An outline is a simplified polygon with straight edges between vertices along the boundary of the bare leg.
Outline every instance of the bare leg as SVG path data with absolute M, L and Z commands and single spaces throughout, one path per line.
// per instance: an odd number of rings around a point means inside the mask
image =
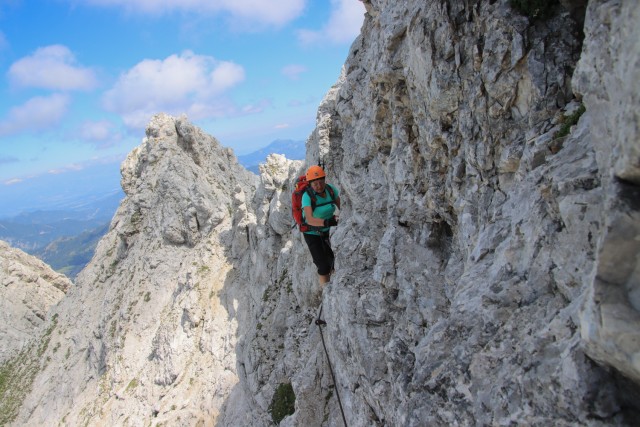
M 319 275 L 319 281 L 321 288 L 323 288 L 325 284 L 329 282 L 331 275 L 329 274 L 327 275 Z

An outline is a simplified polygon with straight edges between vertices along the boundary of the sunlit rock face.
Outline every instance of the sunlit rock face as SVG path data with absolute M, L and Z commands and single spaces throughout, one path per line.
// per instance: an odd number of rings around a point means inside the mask
M 361 37 L 353 44 L 342 78 L 318 113 L 323 127 L 311 136 L 308 164 L 323 156 L 343 193 L 343 213 L 333 238 L 338 254 L 338 271 L 324 295 L 331 356 L 349 425 L 631 424 L 637 415 L 638 335 L 640 328 L 637 302 L 639 238 L 637 174 L 640 157 L 638 149 L 638 6 L 613 2 L 592 3 L 583 15 L 585 2 L 564 2 L 572 13 L 559 12 L 549 20 L 533 22 L 515 13 L 505 2 L 370 2 Z M 303 397 L 288 425 L 312 424 L 325 414 L 335 426 L 341 424 L 335 394 L 326 402 L 311 397 L 330 393 L 328 374 L 314 375 L 307 369 L 294 376 L 294 387 Z M 585 106 L 586 111 L 564 137 L 558 131 Z
M 58 303 L 72 286 L 70 280 L 61 274 L 54 271 L 40 260 L 8 245 L 5 241 L 0 241 L 0 344 L 0 363 L 4 362 L 26 347 L 30 340 L 38 335 L 40 328 L 45 322 L 50 307 Z
M 330 179 L 342 189 L 343 209 L 332 239 L 338 255 L 337 272 L 322 297 L 331 359 L 348 425 L 600 425 L 630 425 L 637 416 L 638 292 L 638 138 L 638 39 L 635 23 L 639 7 L 608 2 L 586 6 L 585 2 L 562 2 L 566 10 L 545 21 L 529 21 L 502 2 L 369 2 L 361 37 L 354 43 L 338 84 L 330 90 L 318 112 L 318 127 L 308 141 L 307 164 L 325 161 Z M 291 380 L 297 397 L 294 414 L 282 422 L 287 425 L 341 425 L 342 418 L 312 313 L 291 322 L 291 313 L 306 301 L 297 295 L 299 268 L 290 280 L 296 297 L 271 290 L 254 316 L 261 328 L 244 339 L 253 345 L 238 348 L 249 374 L 242 378 L 248 400 L 264 411 L 276 385 Z M 283 351 L 276 345 L 284 333 Z
M 354 42 L 340 77 L 318 108 L 317 126 L 308 139 L 305 165 L 273 154 L 262 167 L 259 178 L 240 167 L 231 152 L 182 117 L 155 116 L 149 125 L 146 138 L 121 166 L 126 197 L 91 263 L 79 277 L 78 284 L 53 310 L 57 319 L 41 369 L 15 420 L 17 424 L 188 425 L 270 425 L 274 392 L 280 384 L 291 383 L 296 397 L 294 411 L 280 425 L 342 426 L 338 394 L 349 426 L 502 425 L 632 425 L 638 419 L 640 250 L 638 114 L 639 8 L 634 2 L 564 2 L 549 19 L 532 21 L 513 10 L 507 1 L 369 1 L 361 36 Z M 290 195 L 295 178 L 318 160 L 324 161 L 329 181 L 341 189 L 342 210 L 331 236 L 338 263 L 330 284 L 321 292 L 301 233 L 291 228 Z M 315 317 L 321 304 L 327 325 L 323 332 L 337 385 L 332 379 Z
M 161 114 L 150 120 L 144 140 L 122 164 L 122 185 L 126 195 L 112 221 L 109 231 L 99 244 L 92 262 L 78 275 L 77 284 L 52 312 L 56 320 L 40 372 L 33 382 L 33 390 L 25 400 L 15 423 L 54 425 L 137 425 L 159 423 L 190 425 L 205 419 L 208 426 L 216 420 L 222 404 L 238 381 L 235 352 L 239 321 L 245 315 L 238 311 L 239 291 L 232 286 L 238 260 L 247 255 L 249 229 L 256 227 L 251 205 L 258 178 L 239 165 L 233 153 L 186 120 Z

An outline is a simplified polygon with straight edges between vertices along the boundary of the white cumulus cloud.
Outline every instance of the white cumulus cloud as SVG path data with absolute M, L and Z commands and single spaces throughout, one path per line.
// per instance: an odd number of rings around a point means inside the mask
M 9 112 L 7 117 L 0 121 L 0 136 L 10 135 L 24 130 L 37 131 L 49 128 L 59 123 L 62 118 L 66 113 L 69 103 L 69 96 L 61 94 L 54 94 L 46 97 L 36 97 L 32 98 L 22 105 L 12 108 Z
M 228 89 L 243 81 L 245 76 L 244 69 L 243 67 L 232 62 L 225 61 L 223 62 L 219 62 L 210 75 L 210 83 L 211 85 L 207 93 L 211 95 L 215 95 Z
M 364 18 L 365 8 L 361 1 L 355 0 L 331 0 L 331 14 L 328 22 L 319 30 L 304 29 L 298 31 L 298 38 L 304 44 L 315 44 L 323 42 L 328 42 L 337 44 L 351 42 L 356 38 L 360 31 Z
M 300 16 L 304 8 L 306 0 L 85 0 L 84 4 L 99 6 L 119 7 L 131 12 L 150 14 L 162 14 L 176 11 L 197 13 L 222 14 L 228 15 L 233 19 L 241 22 L 280 26 Z
M 72 137 L 76 137 L 86 142 L 94 144 L 98 148 L 107 148 L 115 145 L 122 140 L 122 134 L 118 130 L 115 124 L 108 120 L 101 120 L 93 121 L 89 120 L 82 123 L 79 128 L 74 131 Z
M 295 64 L 291 64 L 286 66 L 282 69 L 282 73 L 287 77 L 292 80 L 297 80 L 301 77 L 299 75 L 309 70 L 305 67 L 306 66 Z
M 11 65 L 8 72 L 8 77 L 12 84 L 18 86 L 68 91 L 73 90 L 91 90 L 98 84 L 94 72 L 90 69 L 77 65 L 74 55 L 65 45 L 53 45 L 37 49 L 32 55 L 22 58 Z
M 111 136 L 113 125 L 112 123 L 106 120 L 99 121 L 87 121 L 83 123 L 80 127 L 79 132 L 79 136 L 85 140 L 94 141 L 103 141 L 107 139 Z
M 105 108 L 122 116 L 126 125 L 133 128 L 144 127 L 152 115 L 161 112 L 177 115 L 185 112 L 194 120 L 222 115 L 229 107 L 224 105 L 225 101 L 221 99 L 221 95 L 244 80 L 245 76 L 244 67 L 231 62 L 220 61 L 208 56 L 197 55 L 188 50 L 179 55 L 172 55 L 163 60 L 144 60 L 120 76 L 113 88 L 106 92 L 103 99 Z

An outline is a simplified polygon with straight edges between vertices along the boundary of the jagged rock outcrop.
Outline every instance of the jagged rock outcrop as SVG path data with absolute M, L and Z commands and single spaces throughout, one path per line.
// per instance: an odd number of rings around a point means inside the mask
M 36 336 L 38 331 L 45 321 L 49 308 L 59 302 L 72 285 L 71 281 L 61 274 L 57 273 L 40 260 L 18 249 L 12 248 L 5 241 L 0 241 L 0 343 L 0 365 L 26 346 L 30 340 Z
M 212 425 L 222 404 L 237 381 L 235 349 L 238 325 L 237 298 L 227 286 L 236 274 L 228 257 L 232 251 L 245 252 L 249 224 L 255 223 L 248 203 L 255 191 L 257 177 L 240 166 L 232 152 L 182 118 L 157 115 L 149 124 L 144 142 L 130 154 L 122 166 L 122 185 L 126 195 L 113 220 L 109 231 L 99 244 L 93 260 L 78 276 L 76 285 L 50 315 L 57 321 L 49 331 L 49 349 L 59 347 L 57 352 L 47 351 L 40 357 L 47 362 L 38 362 L 40 371 L 31 384 L 32 393 L 24 401 L 15 424 L 70 425 L 140 425 L 152 423 Z
M 321 294 L 302 236 L 289 225 L 290 186 L 304 165 L 273 155 L 261 169 L 260 181 L 240 167 L 230 152 L 182 118 L 155 116 L 144 141 L 122 165 L 123 185 L 127 195 L 91 263 L 78 278 L 78 284 L 52 312 L 47 338 L 63 350 L 45 349 L 31 390 L 14 418 L 15 424 L 72 425 L 271 425 L 269 410 L 277 385 L 292 383 L 296 410 L 280 425 L 343 425 L 335 391 L 339 392 L 349 426 L 498 425 L 632 425 L 638 418 L 639 291 L 638 120 L 639 6 L 632 2 L 592 1 L 582 17 L 583 1 L 567 1 L 547 20 L 530 21 L 513 10 L 507 1 L 443 1 L 439 2 L 366 0 L 367 16 L 360 36 L 354 43 L 338 83 L 329 91 L 318 112 L 318 124 L 307 143 L 307 165 L 323 157 L 330 180 L 342 189 L 342 211 L 332 239 L 337 255 L 337 272 Z M 327 324 L 324 335 L 337 382 L 335 389 L 314 319 L 320 301 Z M 582 106 L 587 109 L 565 137 L 556 133 Z

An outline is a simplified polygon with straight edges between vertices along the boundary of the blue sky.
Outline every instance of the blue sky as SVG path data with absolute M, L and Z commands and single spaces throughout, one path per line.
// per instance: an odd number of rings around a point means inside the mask
M 146 124 L 154 113 L 187 114 L 189 119 L 240 155 L 254 151 L 277 139 L 305 139 L 314 128 L 317 108 L 323 96 L 337 79 L 351 44 L 360 31 L 365 7 L 357 0 L 0 0 L 0 186 L 17 185 L 30 179 L 113 163 L 116 168 L 132 148 L 140 144 Z

